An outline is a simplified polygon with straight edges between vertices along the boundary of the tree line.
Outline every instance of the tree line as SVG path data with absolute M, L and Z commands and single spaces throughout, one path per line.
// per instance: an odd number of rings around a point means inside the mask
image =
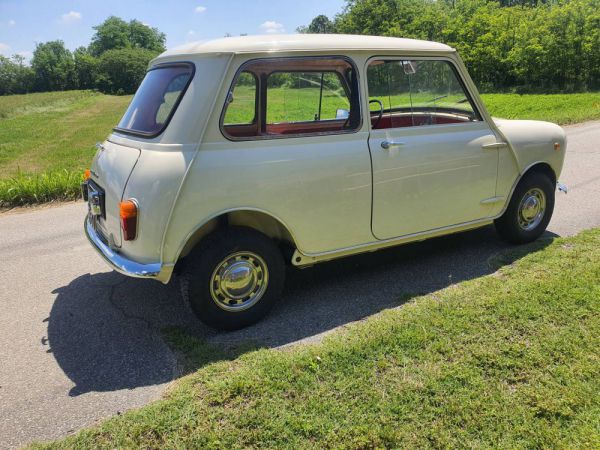
M 457 49 L 468 68 L 471 75 L 482 91 L 549 92 L 570 92 L 600 89 L 600 0 L 368 0 L 347 0 L 345 8 L 332 19 L 322 15 L 315 17 L 309 25 L 299 28 L 298 32 L 315 33 L 341 33 L 405 37 L 443 42 Z
M 347 0 L 344 9 L 332 19 L 322 15 L 315 17 L 309 25 L 299 28 L 298 32 L 317 33 L 340 33 L 406 37 L 444 42 L 458 50 L 481 91 L 554 92 L 570 92 L 600 89 L 600 0 Z M 26 64 L 23 57 L 16 55 L 11 58 L 0 56 L 0 95 L 67 89 L 94 89 L 113 94 L 126 94 L 134 92 L 144 76 L 149 61 L 165 49 L 165 34 L 136 20 L 128 22 L 112 16 L 96 27 L 90 44 L 70 52 L 60 40 L 37 44 L 30 65 Z
M 106 93 L 117 94 L 126 94 L 133 93 L 143 78 L 150 60 L 165 50 L 166 37 L 163 33 L 136 20 L 127 22 L 117 17 L 112 16 L 94 28 L 95 32 L 88 47 L 78 47 L 73 53 L 66 48 L 63 41 L 59 40 L 36 44 L 30 66 L 26 64 L 22 56 L 16 55 L 11 58 L 0 56 L 0 95 L 75 89 L 96 89 Z

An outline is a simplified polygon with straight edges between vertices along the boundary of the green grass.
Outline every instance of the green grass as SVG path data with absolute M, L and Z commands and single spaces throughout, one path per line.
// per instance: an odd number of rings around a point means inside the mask
M 39 173 L 56 170 L 81 170 L 88 167 L 95 151 L 94 144 L 105 139 L 122 114 L 131 97 L 108 96 L 88 91 L 65 91 L 0 97 L 0 180 L 12 177 L 19 169 L 25 173 Z
M 571 238 L 519 248 L 515 253 L 496 258 L 496 264 L 508 264 L 492 275 L 468 281 L 425 296 L 416 297 L 399 308 L 385 311 L 327 336 L 322 344 L 294 346 L 283 350 L 239 350 L 230 356 L 181 332 L 169 331 L 169 340 L 176 349 L 187 356 L 188 366 L 197 369 L 177 382 L 161 400 L 54 443 L 38 447 L 57 448 L 388 448 L 600 448 L 600 230 L 592 230 Z
M 0 206 L 12 206 L 30 202 L 37 202 L 77 197 L 79 173 L 89 166 L 95 150 L 93 145 L 106 137 L 122 115 L 131 97 L 109 96 L 89 91 L 65 91 L 0 97 Z M 497 117 L 547 120 L 565 124 L 600 118 L 600 93 L 535 95 L 499 94 L 486 94 L 482 96 L 492 115 Z M 318 93 L 316 89 L 274 89 L 269 97 L 272 107 L 269 118 L 273 121 L 306 119 L 314 116 Z M 243 86 L 237 89 L 232 109 L 227 118 L 229 123 L 242 123 L 253 117 L 252 102 L 248 100 L 251 88 Z M 348 108 L 345 102 L 335 91 L 325 92 L 322 108 L 322 118 L 333 118 L 337 108 Z M 30 189 L 20 194 L 18 190 L 26 186 L 37 186 L 33 197 Z M 63 186 L 59 188 L 45 189 L 46 185 Z M 40 182 L 40 175 L 44 176 L 45 182 Z M 59 180 L 49 181 L 58 176 Z
M 550 121 L 561 125 L 572 124 L 590 120 L 600 119 L 600 91 L 591 93 L 563 94 L 530 94 L 526 95 L 512 94 L 483 94 L 482 98 L 492 116 L 510 119 L 526 119 Z
M 88 167 L 95 152 L 94 144 L 105 139 L 124 111 L 131 97 L 108 96 L 89 91 L 65 91 L 0 97 L 0 207 L 7 207 L 58 200 L 76 199 L 79 195 L 79 186 L 83 170 Z
M 77 199 L 81 196 L 80 185 L 83 180 L 83 173 L 78 171 L 58 170 L 37 174 L 33 174 L 25 175 L 19 171 L 15 176 L 5 180 L 0 180 L 0 208 L 7 208 L 16 206 L 50 202 L 52 201 L 69 200 Z

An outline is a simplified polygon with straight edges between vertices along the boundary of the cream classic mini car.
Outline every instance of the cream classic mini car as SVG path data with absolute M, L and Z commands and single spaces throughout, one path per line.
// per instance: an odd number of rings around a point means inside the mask
M 98 150 L 83 188 L 89 207 L 84 229 L 92 245 L 114 269 L 129 276 L 153 278 L 167 284 L 175 270 L 181 271 L 191 307 L 201 320 L 216 328 L 234 329 L 249 325 L 264 316 L 282 294 L 286 262 L 300 268 L 341 257 L 482 226 L 494 223 L 500 236 L 516 244 L 534 240 L 545 230 L 553 211 L 555 189 L 565 155 L 565 134 L 559 126 L 547 122 L 492 119 L 455 49 L 442 44 L 408 39 L 335 35 L 292 35 L 227 38 L 210 42 L 191 44 L 166 52 L 152 61 L 146 76 L 118 125 Z

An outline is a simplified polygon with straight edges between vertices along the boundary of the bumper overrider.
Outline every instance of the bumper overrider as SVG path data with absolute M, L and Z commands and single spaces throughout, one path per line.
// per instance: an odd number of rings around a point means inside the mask
M 172 265 L 163 265 L 159 262 L 155 263 L 144 264 L 131 260 L 116 252 L 103 242 L 89 220 L 89 216 L 87 216 L 84 223 L 84 229 L 87 237 L 92 246 L 114 270 L 130 277 L 155 279 L 166 284 L 170 280 L 173 270 Z

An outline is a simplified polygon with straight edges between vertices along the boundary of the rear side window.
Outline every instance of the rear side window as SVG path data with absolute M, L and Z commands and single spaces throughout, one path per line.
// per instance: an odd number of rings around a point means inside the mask
M 241 140 L 262 138 L 293 137 L 301 135 L 334 134 L 356 131 L 361 124 L 360 104 L 357 74 L 353 64 L 346 57 L 329 57 L 277 58 L 252 60 L 244 65 L 232 85 L 222 115 L 221 129 L 224 135 L 230 139 Z
M 270 75 L 267 82 L 267 124 L 336 120 L 339 114 L 346 115 L 350 110 L 350 99 L 343 86 L 343 80 L 338 72 L 284 72 Z
M 238 125 L 255 123 L 256 119 L 257 80 L 255 76 L 248 72 L 242 72 L 239 75 L 230 99 L 230 105 L 226 113 L 224 120 L 224 125 Z
M 150 137 L 156 136 L 164 130 L 174 113 L 193 75 L 193 65 L 185 63 L 169 65 L 162 65 L 148 71 L 124 115 L 115 130 Z

